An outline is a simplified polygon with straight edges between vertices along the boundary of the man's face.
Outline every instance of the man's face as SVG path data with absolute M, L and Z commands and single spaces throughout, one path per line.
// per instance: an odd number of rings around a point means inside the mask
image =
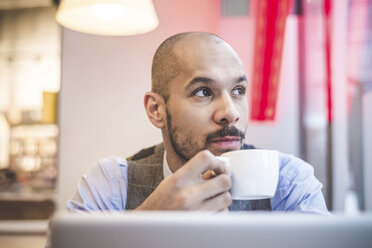
M 167 120 L 167 135 L 176 154 L 186 161 L 190 159 L 199 151 L 207 149 L 217 156 L 228 151 L 240 149 L 246 129 L 248 109 L 245 92 L 247 87 L 247 83 L 241 63 L 234 51 L 224 42 L 217 43 L 209 40 L 189 41 L 187 39 L 176 44 L 174 48 L 182 71 L 170 82 L 169 91 L 169 98 L 166 106 Z

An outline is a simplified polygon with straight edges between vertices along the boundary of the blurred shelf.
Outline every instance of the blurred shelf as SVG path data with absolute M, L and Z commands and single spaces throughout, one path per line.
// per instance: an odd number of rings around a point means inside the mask
M 43 193 L 37 192 L 22 193 L 16 192 L 0 192 L 0 201 L 37 201 L 50 200 L 55 201 L 56 199 L 56 194 L 53 190 L 53 192 L 41 192 Z
M 46 234 L 48 229 L 48 220 L 5 220 L 7 221 L 0 220 L 0 234 Z
M 43 193 L 35 194 L 24 194 L 4 193 L 0 193 L 0 221 L 3 220 L 45 220 L 51 218 L 56 208 L 55 194 L 47 194 Z

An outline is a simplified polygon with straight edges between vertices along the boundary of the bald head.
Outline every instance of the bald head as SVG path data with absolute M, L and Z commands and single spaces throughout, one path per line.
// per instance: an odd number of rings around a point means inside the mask
M 198 41 L 207 41 L 216 43 L 220 43 L 224 42 L 221 38 L 214 34 L 202 32 L 187 32 L 185 33 L 180 33 L 172 36 L 167 39 L 160 45 L 155 54 L 153 59 L 152 66 L 152 91 L 159 94 L 164 97 L 165 101 L 167 102 L 169 95 L 168 89 L 170 81 L 178 75 L 181 70 L 181 68 L 177 54 L 175 50 L 176 44 L 182 41 L 192 40 L 193 42 Z

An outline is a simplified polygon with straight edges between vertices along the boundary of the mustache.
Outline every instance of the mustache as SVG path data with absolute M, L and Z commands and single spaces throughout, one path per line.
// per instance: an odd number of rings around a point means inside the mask
M 208 135 L 207 134 L 206 140 L 206 144 L 212 143 L 211 142 L 211 140 L 215 138 L 219 138 L 227 136 L 231 136 L 240 137 L 242 141 L 245 137 L 245 133 L 234 126 L 230 126 L 232 127 L 225 127 L 219 130 Z

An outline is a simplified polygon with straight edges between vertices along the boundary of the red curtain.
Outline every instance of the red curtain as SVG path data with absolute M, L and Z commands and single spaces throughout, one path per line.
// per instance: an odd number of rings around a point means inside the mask
M 275 118 L 279 85 L 279 75 L 280 71 L 286 19 L 288 14 L 293 8 L 293 0 L 269 1 L 271 0 L 257 0 L 253 5 L 256 24 L 254 52 L 251 104 L 250 119 L 256 121 L 273 121 Z

